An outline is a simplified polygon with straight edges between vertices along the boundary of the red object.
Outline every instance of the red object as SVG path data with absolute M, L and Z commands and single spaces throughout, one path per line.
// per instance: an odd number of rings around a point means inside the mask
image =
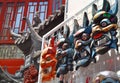
M 12 74 L 16 74 L 14 73 L 21 68 L 19 67 L 24 64 L 24 60 L 22 59 L 0 59 L 0 66 L 5 67 L 3 66 L 7 66 L 8 72 Z
M 62 0 L 62 4 L 65 4 L 65 0 Z
M 34 65 L 32 64 L 24 73 L 24 83 L 35 83 L 38 79 L 37 80 L 38 76 L 38 72 Z
M 48 5 L 47 16 L 48 19 L 48 16 L 52 14 L 52 6 L 54 6 L 50 4 L 53 4 L 53 0 L 48 0 Z
M 93 39 L 97 39 L 103 36 L 103 32 L 98 32 L 93 35 Z
M 90 83 L 89 80 L 90 82 L 90 77 L 87 77 L 86 79 L 86 83 Z

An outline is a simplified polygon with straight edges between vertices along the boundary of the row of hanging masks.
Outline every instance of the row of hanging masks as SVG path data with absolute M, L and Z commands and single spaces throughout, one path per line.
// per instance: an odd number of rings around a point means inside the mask
M 102 9 L 98 10 L 97 7 L 97 5 L 95 4 L 92 5 L 92 17 L 93 15 L 91 22 L 89 20 L 86 12 L 85 11 L 83 21 L 83 25 L 82 29 L 81 29 L 74 34 L 75 45 L 75 49 L 76 53 L 74 56 L 74 57 L 77 61 L 77 67 L 85 66 L 85 67 L 89 65 L 92 62 L 96 63 L 96 56 L 98 55 L 102 55 L 106 53 L 111 49 L 115 49 L 118 50 L 118 44 L 117 46 L 118 38 L 116 37 L 117 33 L 117 28 L 118 28 L 117 24 L 117 20 L 118 20 L 116 15 L 118 11 L 118 0 L 115 0 L 115 4 L 111 7 L 110 8 L 110 4 L 107 0 L 103 0 L 103 5 Z M 79 55 L 83 57 L 81 58 L 75 58 L 79 56 Z
M 75 30 L 74 26 L 73 28 L 74 28 L 71 34 L 68 26 L 65 27 L 67 32 L 67 34 L 64 30 L 65 34 L 61 37 L 64 37 L 59 39 L 57 47 L 55 46 L 54 45 L 52 42 L 54 42 L 54 39 L 52 39 L 51 43 L 51 45 L 44 49 L 41 56 L 42 56 L 41 64 L 42 70 L 41 75 L 43 76 L 42 81 L 48 81 L 55 77 L 56 71 L 56 65 L 57 65 L 59 61 L 56 59 L 57 49 L 59 47 L 60 49 L 63 44 L 64 46 L 64 43 L 68 43 L 69 45 L 68 49 L 70 48 L 74 49 L 74 54 L 72 50 L 70 54 L 73 54 L 72 59 L 69 59 L 76 62 L 76 70 L 80 67 L 87 67 L 92 62 L 96 63 L 96 57 L 98 54 L 102 55 L 106 53 L 111 49 L 115 49 L 118 50 L 118 46 L 117 44 L 118 40 L 116 36 L 117 34 L 116 29 L 117 31 L 118 26 L 117 25 L 117 20 L 118 20 L 116 15 L 118 11 L 118 0 L 115 0 L 115 4 L 111 7 L 109 2 L 107 0 L 103 0 L 103 5 L 102 9 L 99 10 L 97 9 L 97 5 L 95 4 L 92 5 L 92 19 L 91 21 L 89 20 L 86 12 L 84 14 L 83 19 L 83 23 L 82 27 L 78 30 Z M 71 70 L 73 70 L 72 68 Z

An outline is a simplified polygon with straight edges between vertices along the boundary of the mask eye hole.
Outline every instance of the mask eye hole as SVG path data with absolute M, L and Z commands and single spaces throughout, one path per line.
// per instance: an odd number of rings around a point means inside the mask
M 106 27 L 108 24 L 106 22 L 102 22 L 101 25 L 102 27 Z
M 101 27 L 105 27 L 109 25 L 111 23 L 109 19 L 103 19 L 100 23 Z
M 89 35 L 85 33 L 83 33 L 82 36 L 82 40 L 85 41 L 89 39 Z

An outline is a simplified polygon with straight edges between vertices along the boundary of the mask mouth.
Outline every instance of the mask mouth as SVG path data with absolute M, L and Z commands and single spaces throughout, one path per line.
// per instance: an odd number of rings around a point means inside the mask
M 48 67 L 44 69 L 43 72 L 45 74 L 51 73 L 52 71 L 52 67 Z
M 100 54 L 105 54 L 110 48 L 110 46 L 113 40 L 112 36 L 113 37 L 109 31 L 108 33 L 104 33 L 101 37 L 93 40 L 93 44 L 95 48 L 97 53 Z
M 79 57 L 79 59 L 76 65 L 77 65 L 76 70 L 81 66 L 82 67 L 87 67 L 90 63 L 91 62 L 90 59 L 90 54 L 86 49 L 82 49 L 80 52 L 80 54 L 78 54 L 82 57 Z
M 82 50 L 80 53 L 82 59 L 83 58 L 89 55 L 89 52 L 87 50 L 83 49 Z
M 100 31 L 96 31 L 95 33 L 94 31 L 92 38 L 96 40 L 97 39 L 101 38 L 104 34 L 104 32 Z
M 101 36 L 101 37 L 94 40 L 94 46 L 98 47 L 101 46 L 109 45 L 111 43 L 110 39 L 111 41 L 111 37 L 110 33 L 108 33 Z
M 52 67 L 48 67 L 50 68 L 47 68 L 48 72 L 51 72 L 52 71 Z
M 81 57 L 81 59 L 87 56 L 90 56 L 90 52 L 91 52 L 89 47 L 88 46 L 84 46 L 83 42 L 79 42 L 81 43 L 78 43 L 78 47 L 77 50 L 78 50 Z

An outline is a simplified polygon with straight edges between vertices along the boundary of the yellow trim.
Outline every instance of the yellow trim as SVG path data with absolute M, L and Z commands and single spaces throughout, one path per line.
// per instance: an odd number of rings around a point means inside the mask
M 105 11 L 101 11 L 97 13 L 96 13 L 93 18 L 94 19 L 98 18 L 100 15 L 106 13 Z

